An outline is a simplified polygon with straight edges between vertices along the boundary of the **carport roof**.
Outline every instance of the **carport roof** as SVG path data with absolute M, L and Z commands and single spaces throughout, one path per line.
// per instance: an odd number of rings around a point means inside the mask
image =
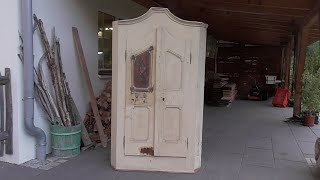
M 172 13 L 184 19 L 190 20 L 201 21 L 209 24 L 208 32 L 214 35 L 215 39 L 244 43 L 278 46 L 287 43 L 292 35 L 297 35 L 299 30 L 305 27 L 309 28 L 309 44 L 320 39 L 319 24 L 319 18 L 320 0 L 133 0 L 136 2 L 148 8 L 156 6 L 166 7 L 169 8 Z

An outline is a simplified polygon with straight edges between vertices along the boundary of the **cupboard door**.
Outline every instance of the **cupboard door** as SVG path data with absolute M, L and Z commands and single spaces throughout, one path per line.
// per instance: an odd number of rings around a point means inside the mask
M 155 36 L 155 31 L 144 38 L 145 42 L 143 42 L 139 36 L 134 36 L 130 39 L 128 39 L 127 55 L 126 60 L 126 94 L 125 125 L 124 123 L 125 132 L 124 143 L 125 155 L 140 156 L 154 156 L 154 83 L 155 51 L 153 47 Z M 148 41 L 148 36 L 150 40 Z
M 188 64 L 190 56 L 190 47 L 186 40 L 182 40 L 177 38 L 172 34 L 163 28 L 158 28 L 157 33 L 156 78 L 156 91 L 155 114 L 155 156 L 182 157 L 186 157 L 188 148 L 187 127 L 187 121 L 186 110 L 184 105 L 185 101 L 185 94 L 187 79 L 186 73 L 188 73 Z

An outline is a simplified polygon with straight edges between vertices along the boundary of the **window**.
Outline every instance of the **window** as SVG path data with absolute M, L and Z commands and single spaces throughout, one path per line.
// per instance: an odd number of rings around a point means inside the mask
M 110 15 L 99 11 L 98 14 L 98 67 L 99 71 L 98 74 L 102 76 L 108 75 L 107 76 L 112 74 L 112 33 L 113 29 L 112 27 L 112 23 L 115 19 L 116 18 Z

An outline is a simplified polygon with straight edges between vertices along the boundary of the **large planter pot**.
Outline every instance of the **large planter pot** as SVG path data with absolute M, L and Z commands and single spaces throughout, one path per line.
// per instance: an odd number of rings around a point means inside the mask
M 304 119 L 304 125 L 310 127 L 314 126 L 315 120 L 315 116 L 305 116 Z
M 51 128 L 51 132 L 52 152 L 54 156 L 65 158 L 69 158 L 77 156 L 80 154 L 81 136 L 81 125 L 74 126 L 70 127 L 66 127 L 54 125 L 52 125 Z

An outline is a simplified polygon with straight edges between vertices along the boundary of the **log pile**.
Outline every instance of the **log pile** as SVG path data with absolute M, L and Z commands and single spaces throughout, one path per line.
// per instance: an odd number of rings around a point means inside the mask
M 206 82 L 206 89 L 205 87 L 206 95 L 206 104 L 216 106 L 221 106 L 225 105 L 224 102 L 221 102 L 221 98 L 223 97 L 223 92 L 222 88 L 227 84 L 229 79 L 223 75 L 221 74 L 214 74 L 213 78 L 209 81 Z
M 111 137 L 111 96 L 112 84 L 110 80 L 109 82 L 107 82 L 105 87 L 100 96 L 96 98 L 99 111 L 99 113 L 101 117 L 102 124 L 104 128 L 104 132 L 109 140 Z M 96 123 L 94 115 L 91 106 L 85 117 L 84 122 L 85 126 L 89 133 L 92 141 L 100 141 L 99 137 L 95 123 Z
M 229 83 L 227 84 L 222 88 L 223 92 L 223 98 L 222 96 L 221 101 L 223 101 L 230 104 L 235 100 L 238 90 L 237 92 L 236 88 L 236 84 L 234 83 Z

